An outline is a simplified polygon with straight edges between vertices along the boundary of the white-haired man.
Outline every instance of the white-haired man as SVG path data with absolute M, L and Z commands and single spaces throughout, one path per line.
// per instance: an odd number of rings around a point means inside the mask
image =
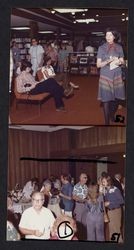
M 24 211 L 21 218 L 19 226 L 19 228 L 22 234 L 26 236 L 24 237 L 27 239 L 43 239 L 45 240 L 50 239 L 51 230 L 55 219 L 52 213 L 48 208 L 44 207 L 43 208 L 44 198 L 44 194 L 40 192 L 34 192 L 32 196 L 32 207 L 29 208 Z

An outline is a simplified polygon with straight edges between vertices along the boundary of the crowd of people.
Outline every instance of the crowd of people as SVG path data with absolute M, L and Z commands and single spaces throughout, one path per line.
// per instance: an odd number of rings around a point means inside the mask
M 62 98 L 65 96 L 68 97 L 73 95 L 75 88 L 79 88 L 79 84 L 75 84 L 70 81 L 70 75 L 68 71 L 69 67 L 69 53 L 75 51 L 71 41 L 67 43 L 61 42 L 46 43 L 46 45 L 42 46 L 37 38 L 31 38 L 31 45 L 29 51 L 29 60 L 20 60 L 20 50 L 17 45 L 16 41 L 12 41 L 10 57 L 12 57 L 11 63 L 15 77 L 18 76 L 16 79 L 17 83 L 17 88 L 18 92 L 23 93 L 27 92 L 31 95 L 35 95 L 40 93 L 49 92 L 54 98 L 57 111 L 66 111 L 64 105 Z M 105 34 L 105 42 L 96 49 L 88 41 L 88 43 L 84 45 L 84 40 L 79 41 L 76 47 L 78 52 L 81 51 L 93 54 L 94 56 L 95 49 L 97 53 L 96 65 L 100 72 L 98 92 L 98 100 L 100 101 L 104 111 L 104 117 L 105 125 L 109 125 L 110 121 L 115 122 L 124 122 L 124 117 L 117 117 L 117 120 L 115 116 L 117 109 L 123 105 L 125 106 L 125 86 L 124 82 L 126 79 L 126 72 L 124 77 L 125 62 L 123 49 L 121 45 L 120 36 L 119 32 L 118 32 L 112 28 L 107 28 Z M 43 79 L 38 79 L 37 73 L 40 69 L 43 74 Z M 10 80 L 10 91 L 11 89 L 11 78 Z M 28 72 L 30 77 L 25 77 L 29 75 L 27 74 Z M 22 71 L 27 71 L 26 74 Z M 23 67 L 24 64 L 28 66 Z M 19 82 L 21 77 L 21 83 Z M 10 76 L 12 75 L 10 71 Z
M 35 95 L 47 92 L 51 94 L 55 101 L 56 111 L 66 111 L 64 106 L 63 97 L 71 97 L 74 93 L 74 89 L 78 89 L 80 87 L 69 80 L 69 76 L 65 68 L 65 64 L 67 68 L 68 55 L 69 53 L 64 47 L 62 43 L 61 48 L 58 53 L 51 44 L 48 44 L 46 51 L 39 43 L 37 39 L 33 38 L 32 40 L 32 44 L 29 50 L 29 60 L 20 60 L 20 51 L 15 42 L 14 41 L 12 45 L 11 50 L 13 57 L 14 67 L 14 75 L 16 79 L 17 89 L 18 93 L 27 93 L 30 95 Z M 38 79 L 38 71 L 41 71 L 42 75 L 42 79 Z M 56 74 L 58 70 L 59 74 Z
M 41 239 L 48 240 L 71 240 L 106 241 L 114 241 L 117 235 L 118 242 L 122 243 L 124 239 L 124 214 L 125 182 L 120 173 L 116 173 L 114 177 L 109 176 L 107 172 L 102 172 L 101 176 L 97 181 L 93 182 L 86 173 L 80 173 L 79 180 L 76 184 L 70 174 L 61 174 L 60 179 L 53 175 L 49 178 L 45 178 L 40 184 L 37 178 L 33 178 L 27 182 L 20 191 L 18 184 L 15 191 L 8 194 L 7 203 L 7 240 Z M 13 203 L 20 202 L 30 202 L 30 206 L 20 213 L 15 213 Z

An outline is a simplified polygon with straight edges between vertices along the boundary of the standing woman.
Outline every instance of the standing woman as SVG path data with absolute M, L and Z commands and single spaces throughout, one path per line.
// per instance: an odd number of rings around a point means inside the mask
M 87 240 L 92 241 L 104 241 L 104 213 L 105 209 L 104 208 L 104 204 L 103 195 L 100 194 L 98 185 L 92 184 L 90 186 L 89 184 L 88 193 L 87 201 L 85 204 L 85 210 L 83 213 L 82 220 L 86 227 L 87 231 Z
M 105 123 L 105 125 L 109 125 L 110 121 L 114 121 L 114 116 L 117 109 L 120 101 L 125 99 L 125 92 L 124 83 L 122 79 L 122 71 L 121 67 L 124 63 L 124 56 L 122 46 L 118 44 L 119 36 L 119 34 L 114 29 L 110 28 L 109 27 L 106 31 L 105 39 L 106 37 L 106 43 L 105 43 L 99 47 L 97 57 L 97 67 L 100 68 L 100 76 L 99 83 L 98 98 L 103 104 Z

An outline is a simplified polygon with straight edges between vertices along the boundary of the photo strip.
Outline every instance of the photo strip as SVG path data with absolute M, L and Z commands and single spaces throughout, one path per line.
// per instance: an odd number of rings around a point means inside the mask
M 50 240 L 91 242 L 104 243 L 115 243 L 123 245 L 125 241 L 125 204 L 126 144 L 126 120 L 127 116 L 126 99 L 128 76 L 127 72 L 128 64 L 128 8 L 46 8 L 42 7 L 36 8 L 12 7 L 11 12 L 10 37 L 10 79 L 9 90 L 10 96 L 8 134 L 8 164 L 7 187 L 7 220 L 6 241 Z

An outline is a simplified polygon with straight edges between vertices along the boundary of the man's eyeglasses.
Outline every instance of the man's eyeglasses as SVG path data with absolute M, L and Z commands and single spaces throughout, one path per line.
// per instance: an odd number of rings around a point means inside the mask
M 39 203 L 39 202 L 43 202 L 45 200 L 43 199 L 35 199 L 33 198 L 32 200 Z

